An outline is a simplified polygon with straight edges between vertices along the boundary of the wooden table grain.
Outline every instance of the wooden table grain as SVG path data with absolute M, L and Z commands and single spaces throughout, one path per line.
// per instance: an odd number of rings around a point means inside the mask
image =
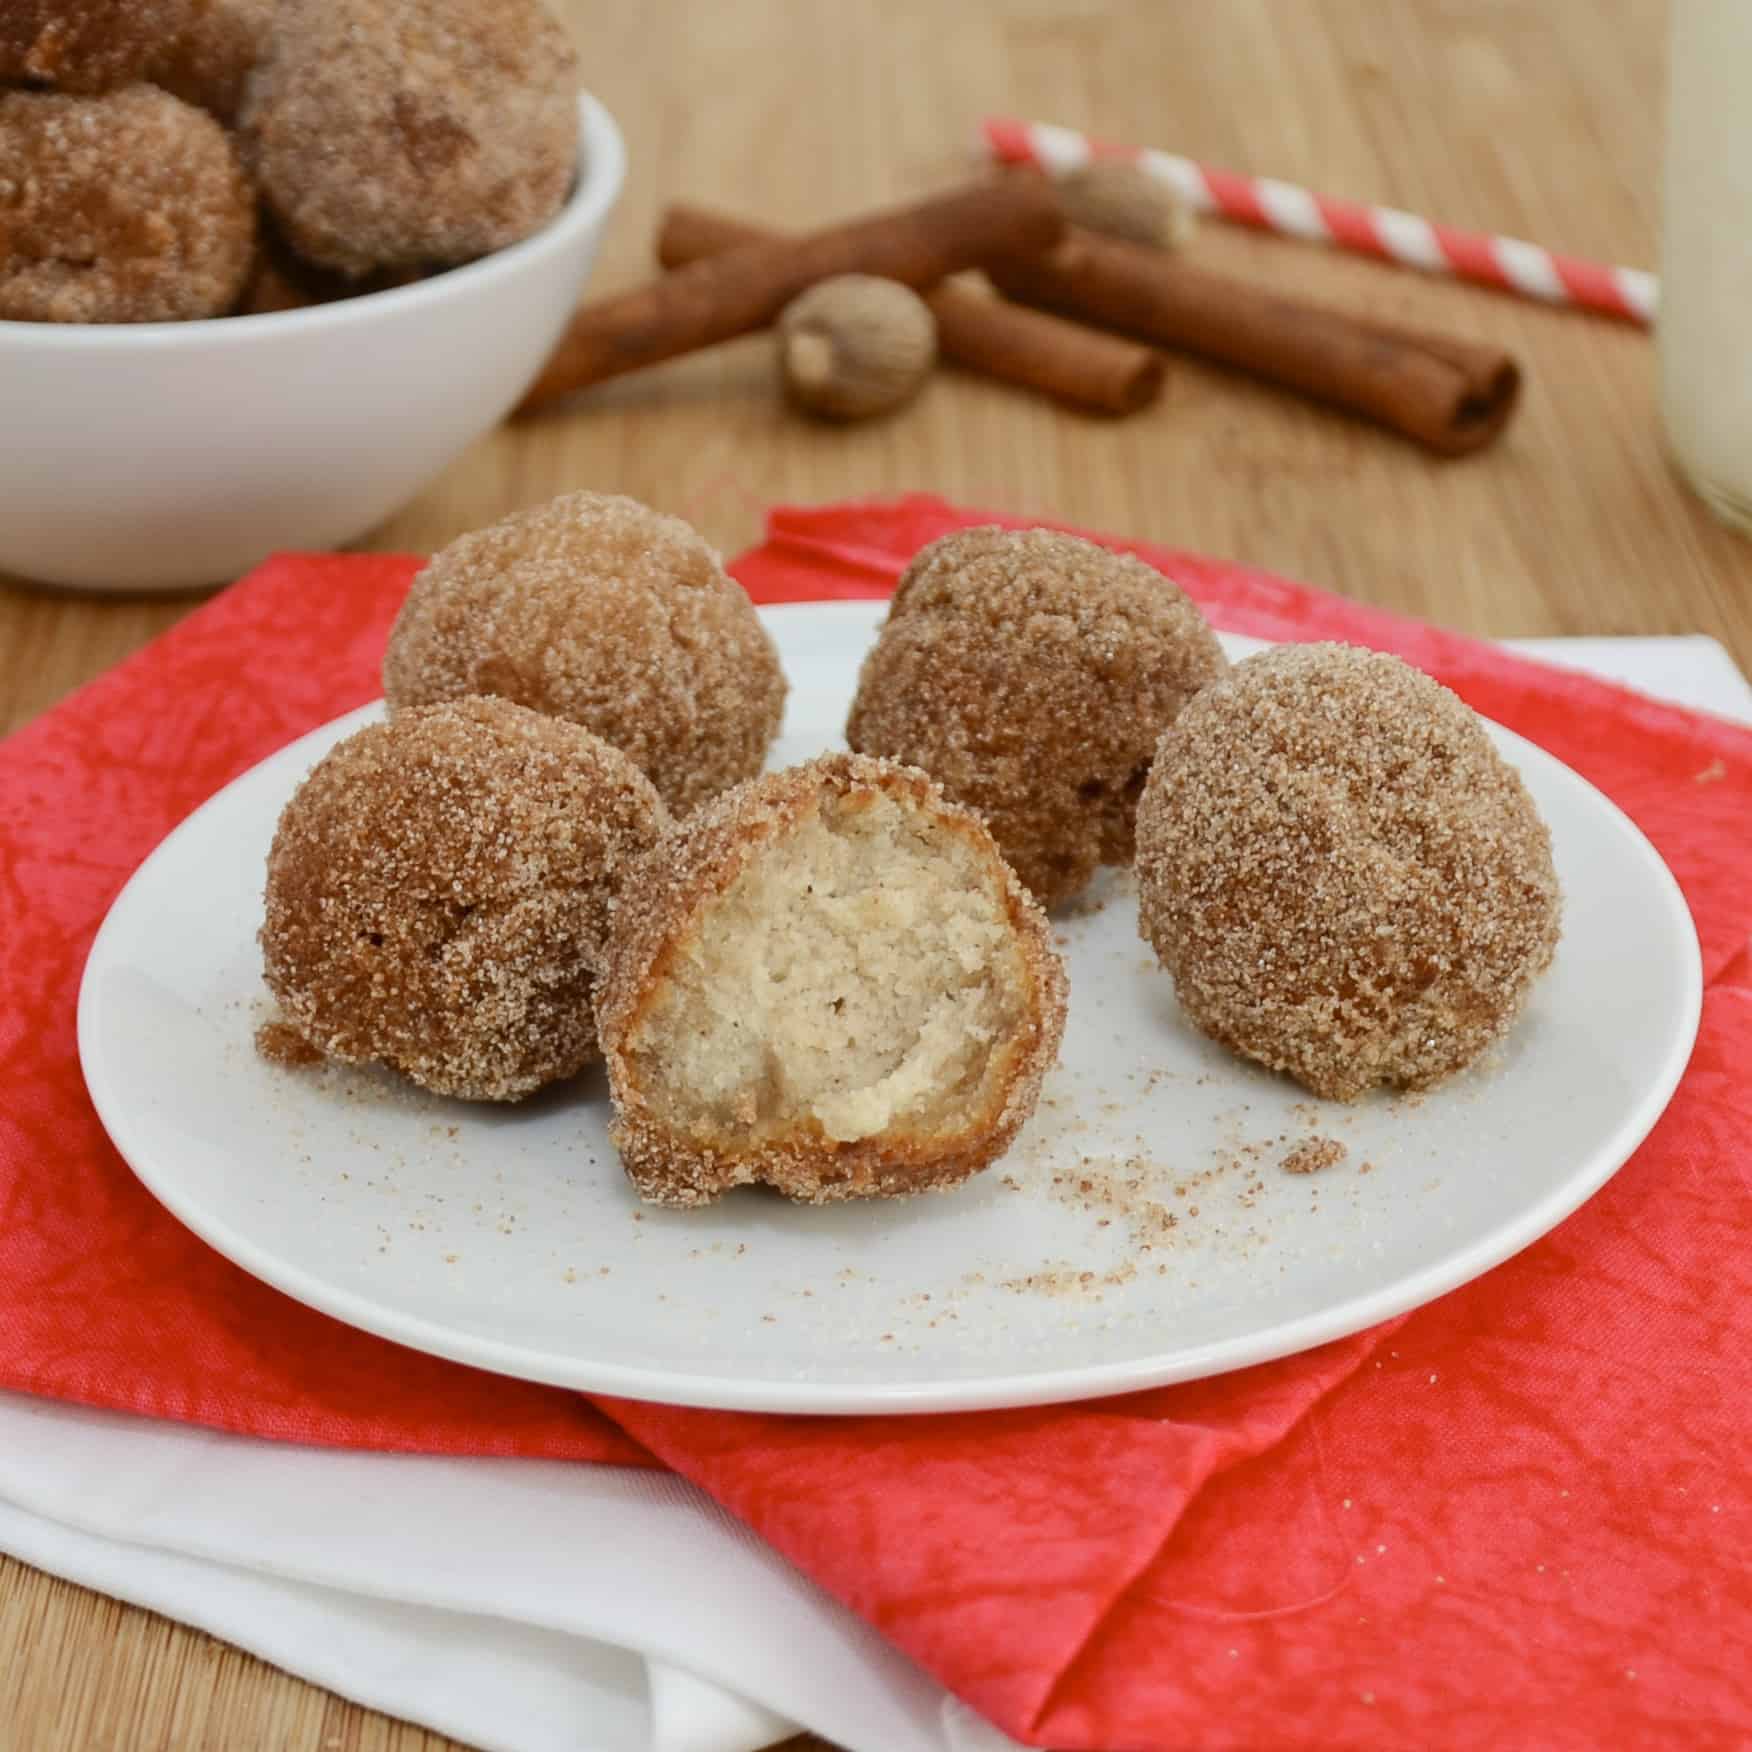
M 578 486 L 626 492 L 690 519 L 727 552 L 755 540 L 766 504 L 927 489 L 976 506 L 1042 515 L 1220 554 L 1482 635 L 1711 633 L 1752 669 L 1752 545 L 1719 527 L 1680 488 L 1661 454 L 1650 339 L 1633 328 L 1211 224 L 1196 239 L 1199 260 L 1355 309 L 1510 345 L 1527 367 L 1525 405 L 1502 443 L 1454 464 L 1211 367 L 1175 361 L 1162 404 L 1123 423 L 1080 416 L 948 369 L 900 416 L 844 431 L 804 422 L 776 399 L 769 343 L 757 337 L 611 385 L 561 414 L 486 436 L 363 546 L 424 551 L 508 511 Z M 644 277 L 659 204 L 683 196 L 793 227 L 942 186 L 969 170 L 975 120 L 993 110 L 1050 119 L 1621 263 L 1651 266 L 1656 251 L 1663 0 L 1413 0 L 1387 7 L 1370 0 L 934 0 L 648 0 L 616 6 L 564 0 L 590 83 L 626 130 L 632 171 L 594 282 L 606 290 Z M 283 1747 L 288 1752 L 438 1752 L 452 1743 L 324 1694 L 198 1633 L 0 1560 L 0 1745 L 38 1749 Z M 0 586 L 0 730 L 21 723 L 188 613 L 191 600 L 91 599 Z

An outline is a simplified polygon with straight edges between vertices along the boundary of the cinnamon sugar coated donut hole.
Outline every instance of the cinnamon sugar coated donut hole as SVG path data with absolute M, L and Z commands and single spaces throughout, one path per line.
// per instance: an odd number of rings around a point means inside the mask
M 985 819 L 1006 858 L 1042 905 L 1054 906 L 1078 894 L 1100 865 L 1131 861 L 1136 807 L 1157 739 L 1189 698 L 1226 668 L 1226 658 L 1199 610 L 1173 582 L 1140 561 L 1054 531 L 982 527 L 949 535 L 922 549 L 903 575 L 877 643 L 865 661 L 846 733 L 853 748 L 919 766 Z
M 310 262 L 356 276 L 384 267 L 458 264 L 497 250 L 535 232 L 561 208 L 575 174 L 578 137 L 579 68 L 568 36 L 538 0 L 279 0 L 263 58 L 248 86 L 240 120 L 267 203 L 291 245 Z
M 1162 738 L 1137 819 L 1140 920 L 1193 1023 L 1231 1049 L 1295 1077 L 1318 1096 L 1350 1100 L 1378 1085 L 1420 1090 L 1462 1069 L 1508 1030 L 1558 942 L 1561 902 L 1546 828 L 1520 778 L 1498 753 L 1477 718 L 1453 693 L 1397 658 L 1339 644 L 1284 646 L 1248 659 L 1191 703 Z
M 227 126 L 236 122 L 249 76 L 265 51 L 278 0 L 183 0 L 184 19 L 180 30 L 166 40 L 152 62 L 148 77 L 175 95 L 208 111 Z
M 613 1134 L 632 1182 L 645 1199 L 672 1206 L 705 1204 L 734 1186 L 760 1183 L 807 1202 L 909 1194 L 958 1184 L 1000 1156 L 1032 1111 L 1063 1034 L 1067 983 L 1043 914 L 1022 888 L 976 815 L 951 803 L 922 772 L 843 753 L 750 781 L 715 799 L 658 842 L 628 881 L 640 904 L 623 906 L 611 934 L 597 1012 L 616 1112 Z
M 575 1073 L 599 1055 L 591 1004 L 601 949 L 627 869 L 667 825 L 667 813 L 649 783 L 620 752 L 580 728 L 500 700 L 472 699 L 414 710 L 361 730 L 334 748 L 306 778 L 281 815 L 268 859 L 263 947 L 266 979 L 291 1028 L 316 1052 L 343 1062 L 386 1064 L 436 1093 L 478 1100 L 510 1101 Z M 288 1059 L 285 1040 L 263 1046 Z
M 0 83 L 21 83 L 73 94 L 94 95 L 146 80 L 230 123 L 235 118 L 246 80 L 263 47 L 276 0 L 0 0 Z
M 139 85 L 96 98 L 19 91 L 0 95 L 0 320 L 82 323 L 150 322 L 218 316 L 236 301 L 251 267 L 256 230 L 254 193 L 230 142 L 214 119 L 152 86 Z
M 760 769 L 781 721 L 786 686 L 775 648 L 744 591 L 723 570 L 715 553 L 690 526 L 624 496 L 572 493 L 460 538 L 435 556 L 416 578 L 391 634 L 383 668 L 384 693 L 395 709 L 473 693 L 497 695 L 581 724 L 628 753 L 678 814 Z
M 179 36 L 188 16 L 190 0 L 0 0 L 0 83 L 27 82 L 74 94 L 96 94 L 150 77 L 165 44 Z

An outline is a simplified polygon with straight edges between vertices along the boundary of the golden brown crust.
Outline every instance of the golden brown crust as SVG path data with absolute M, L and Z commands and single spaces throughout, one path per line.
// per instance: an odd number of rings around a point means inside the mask
M 597 1001 L 597 1020 L 616 1110 L 614 1134 L 630 1179 L 644 1198 L 679 1207 L 708 1203 L 733 1186 L 765 1183 L 798 1200 L 820 1202 L 944 1189 L 966 1179 L 1002 1155 L 1035 1107 L 1042 1080 L 1056 1058 L 1065 1020 L 1068 986 L 1044 916 L 1002 859 L 977 816 L 951 802 L 923 772 L 856 755 L 840 753 L 747 782 L 713 800 L 657 841 L 628 879 L 642 903 L 619 914 L 610 936 Z M 878 791 L 930 814 L 981 852 L 1018 940 L 1030 988 L 1029 1023 L 999 1050 L 1009 1052 L 992 1100 L 952 1136 L 923 1137 L 895 1127 L 854 1142 L 836 1143 L 819 1135 L 779 1137 L 754 1146 L 727 1139 L 704 1145 L 681 1135 L 657 1116 L 641 1087 L 630 1047 L 665 978 L 670 954 L 715 898 L 723 894 L 756 855 L 819 808 L 824 793 L 853 797 Z
M 537 231 L 562 206 L 575 173 L 578 125 L 578 68 L 568 37 L 539 0 L 279 0 L 263 58 L 250 81 L 240 115 L 252 159 L 275 217 L 295 250 L 318 265 L 356 276 L 379 268 L 461 263 L 503 247 Z
M 253 191 L 231 142 L 210 116 L 151 86 L 137 85 L 96 98 L 20 91 L 0 95 L 0 320 L 100 323 L 180 320 L 220 316 L 237 300 L 253 261 L 256 210 Z
M 678 814 L 760 769 L 782 718 L 785 682 L 775 648 L 742 588 L 726 575 L 715 553 L 689 525 L 624 497 L 583 492 L 566 495 L 461 538 L 435 556 L 417 578 L 392 632 L 383 668 L 384 693 L 394 708 L 473 693 L 498 695 L 581 724 L 628 752 Z
M 1042 905 L 1055 906 L 1081 891 L 1101 863 L 1126 863 L 1132 856 L 1136 807 L 1156 741 L 1188 698 L 1227 667 L 1221 648 L 1197 608 L 1173 582 L 1141 562 L 1058 532 L 984 527 L 954 533 L 922 549 L 903 575 L 877 643 L 865 661 L 846 733 L 853 748 L 919 766 L 983 817 L 1010 863 Z
M 626 870 L 667 822 L 654 788 L 622 754 L 586 731 L 501 700 L 472 699 L 404 712 L 391 723 L 368 726 L 335 747 L 306 778 L 281 815 L 269 856 L 262 944 L 267 982 L 291 1024 L 315 1049 L 346 1062 L 383 1062 L 437 1093 L 509 1101 L 578 1071 L 598 1054 L 592 1009 L 597 963 Z
M 1348 646 L 1315 644 L 1281 647 L 1247 660 L 1192 702 L 1162 739 L 1137 820 L 1141 931 L 1174 977 L 1181 1004 L 1198 1027 L 1238 1052 L 1293 1075 L 1319 1096 L 1351 1100 L 1377 1084 L 1420 1089 L 1459 1071 L 1508 1029 L 1555 950 L 1561 904 L 1547 830 L 1520 779 L 1496 751 L 1475 715 L 1452 693 L 1399 659 Z

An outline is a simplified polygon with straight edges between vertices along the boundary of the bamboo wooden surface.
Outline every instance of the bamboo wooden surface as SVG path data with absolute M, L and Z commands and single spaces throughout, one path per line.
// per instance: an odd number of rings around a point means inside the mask
M 763 505 L 928 488 L 967 503 L 1059 518 L 1224 555 L 1484 635 L 1712 633 L 1752 669 L 1752 545 L 1718 527 L 1678 486 L 1659 449 L 1651 342 L 1635 329 L 1212 224 L 1195 239 L 1196 260 L 1379 317 L 1510 345 L 1528 373 L 1523 408 L 1504 439 L 1481 456 L 1444 464 L 1402 441 L 1192 362 L 1174 362 L 1163 401 L 1142 417 L 1105 423 L 979 379 L 943 371 L 898 418 L 845 431 L 804 423 L 777 399 L 768 344 L 760 337 L 611 384 L 564 412 L 487 436 L 365 545 L 426 550 L 514 508 L 578 486 L 627 492 L 691 519 L 728 552 L 757 538 Z M 1654 265 L 1665 5 L 1659 0 L 1564 1 L 1161 0 L 747 0 L 728 8 L 709 0 L 559 1 L 574 23 L 587 78 L 627 133 L 632 172 L 592 289 L 607 292 L 645 276 L 659 205 L 687 197 L 795 229 L 919 194 L 966 174 L 975 121 L 992 110 L 1050 119 L 1620 263 Z M 451 1743 L 318 1692 L 206 1637 L 0 1559 L 0 1747 L 437 1752 Z M 19 724 L 179 619 L 189 601 L 95 601 L 0 587 L 0 730 Z

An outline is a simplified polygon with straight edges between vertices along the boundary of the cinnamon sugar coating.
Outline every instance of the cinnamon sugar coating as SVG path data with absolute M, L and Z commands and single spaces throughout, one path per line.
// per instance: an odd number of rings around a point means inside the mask
M 5 0 L 0 6 L 0 83 L 19 83 L 73 94 L 95 95 L 146 80 L 230 123 L 235 118 L 245 82 L 263 47 L 276 0 Z
M 184 19 L 180 29 L 164 41 L 150 65 L 149 78 L 177 96 L 208 111 L 228 126 L 238 117 L 249 76 L 264 54 L 278 0 L 182 0 Z
M 362 278 L 351 278 L 312 265 L 296 255 L 279 234 L 270 216 L 263 214 L 258 225 L 257 246 L 252 268 L 232 314 L 253 315 L 304 308 L 412 284 L 424 276 L 411 269 L 386 269 Z
M 1228 667 L 1220 646 L 1197 608 L 1173 582 L 1136 559 L 1054 531 L 984 527 L 951 534 L 919 551 L 903 576 L 876 645 L 865 660 L 846 734 L 853 748 L 919 766 L 986 821 L 1007 859 L 1043 906 L 1058 905 L 1082 890 L 1100 864 L 1131 860 L 1136 809 L 1157 740 L 1189 698 Z
M 1349 1100 L 1378 1085 L 1420 1090 L 1461 1070 L 1508 1030 L 1556 949 L 1562 907 L 1546 828 L 1517 773 L 1499 755 L 1476 717 L 1453 693 L 1397 658 L 1337 644 L 1282 646 L 1246 660 L 1188 706 L 1161 740 L 1137 819 L 1141 930 L 1173 977 L 1181 1004 L 1197 1027 L 1237 1052 L 1292 1075 L 1319 1096 Z
M 418 575 L 390 636 L 383 671 L 384 694 L 395 708 L 474 693 L 498 695 L 581 724 L 628 753 L 678 814 L 761 768 L 782 716 L 785 682 L 774 646 L 742 589 L 723 570 L 715 553 L 689 525 L 622 496 L 579 492 L 509 517 L 445 547 Z
M 1063 1034 L 1067 986 L 1046 922 L 975 815 L 951 803 L 922 772 L 843 753 L 750 781 L 710 801 L 656 844 L 628 881 L 641 902 L 618 913 L 607 952 L 597 1014 L 616 1111 L 614 1135 L 630 1178 L 644 1198 L 676 1207 L 709 1203 L 731 1187 L 762 1183 L 805 1202 L 908 1194 L 955 1185 L 999 1157 L 1032 1111 Z
M 178 35 L 186 23 L 190 0 L 5 0 L 0 6 L 0 83 L 26 82 L 76 94 L 97 94 L 150 77 L 164 44 Z
M 501 700 L 470 699 L 408 711 L 350 736 L 319 762 L 284 809 L 269 854 L 262 944 L 266 979 L 289 1024 L 320 1054 L 347 1062 L 386 1064 L 436 1093 L 481 1100 L 510 1101 L 574 1073 L 599 1055 L 591 1004 L 601 948 L 627 869 L 666 825 L 666 812 L 652 787 L 623 755 L 586 731 Z
M 384 267 L 458 264 L 511 244 L 539 229 L 563 205 L 576 169 L 579 79 L 575 54 L 564 30 L 538 0 L 279 0 L 263 58 L 251 80 L 241 114 L 249 151 L 270 208 L 295 250 L 314 263 L 356 276 Z
M 218 316 L 234 304 L 252 264 L 256 202 L 232 143 L 212 118 L 152 86 L 138 85 L 100 97 L 24 92 L 0 94 L 0 319 L 92 323 L 164 321 Z

